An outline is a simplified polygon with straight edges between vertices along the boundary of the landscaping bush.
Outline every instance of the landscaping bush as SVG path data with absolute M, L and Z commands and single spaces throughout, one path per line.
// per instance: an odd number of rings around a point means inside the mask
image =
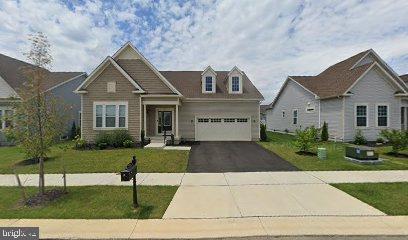
M 383 138 L 379 137 L 376 139 L 376 143 L 383 144 L 385 141 Z
M 123 147 L 123 143 L 128 140 L 133 142 L 133 139 L 127 130 L 115 130 L 113 131 L 112 132 L 112 137 L 110 145 L 112 147 Z
M 307 128 L 303 130 L 300 129 L 296 130 L 296 138 L 294 143 L 297 148 L 298 148 L 300 153 L 311 153 L 313 148 L 315 147 L 317 141 L 318 131 L 314 126 Z
M 267 141 L 266 125 L 265 124 L 261 124 L 260 127 L 260 135 L 261 141 Z
M 355 135 L 353 143 L 357 145 L 363 145 L 367 143 L 367 141 L 363 134 L 362 135 L 362 131 L 361 130 L 357 130 Z
M 129 148 L 134 147 L 134 142 L 131 140 L 126 140 L 123 142 L 123 146 L 126 148 Z
M 82 150 L 86 148 L 87 146 L 87 142 L 85 140 L 81 139 L 82 138 L 78 135 L 76 136 L 75 137 L 73 141 L 74 141 L 74 148 L 78 150 Z
M 127 141 L 134 141 L 127 130 L 114 130 L 112 131 L 108 131 L 100 132 L 97 136 L 95 142 L 96 146 L 97 146 L 101 149 L 103 149 L 107 147 L 117 148 L 122 147 L 124 147 L 124 142 Z
M 379 134 L 383 137 L 391 144 L 392 148 L 391 152 L 394 154 L 398 154 L 401 151 L 407 148 L 408 142 L 408 133 L 407 131 L 403 131 L 392 129 L 394 130 L 382 130 Z
M 324 122 L 321 132 L 321 140 L 324 141 L 328 141 L 329 137 L 328 130 L 328 126 L 326 122 Z
M 143 130 L 141 130 L 141 139 L 142 147 L 145 143 L 145 131 Z
M 70 132 L 69 139 L 74 139 L 78 134 L 77 135 L 77 130 L 76 125 L 74 120 L 72 123 L 71 131 Z
M 112 138 L 112 134 L 110 132 L 106 131 L 103 131 L 97 134 L 95 141 L 95 145 L 99 148 L 105 149 L 107 146 L 112 146 L 113 141 Z

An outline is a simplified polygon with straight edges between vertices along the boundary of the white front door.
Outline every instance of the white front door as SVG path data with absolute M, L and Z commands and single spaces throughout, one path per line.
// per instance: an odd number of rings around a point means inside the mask
M 196 141 L 251 141 L 251 124 L 250 117 L 228 117 L 196 117 L 196 129 L 195 127 L 196 136 L 195 134 Z

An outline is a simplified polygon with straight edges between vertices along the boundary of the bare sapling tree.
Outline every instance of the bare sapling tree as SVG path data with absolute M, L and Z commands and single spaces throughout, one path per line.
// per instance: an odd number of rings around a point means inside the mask
M 13 119 L 14 123 L 12 127 L 8 129 L 8 135 L 18 144 L 23 148 L 27 156 L 34 159 L 38 159 L 39 165 L 39 194 L 43 195 L 45 192 L 44 167 L 44 162 L 51 147 L 58 139 L 66 128 L 64 128 L 65 118 L 60 103 L 49 91 L 46 91 L 46 82 L 51 81 L 49 68 L 52 62 L 52 57 L 50 51 L 50 44 L 44 34 L 40 32 L 29 36 L 31 47 L 29 51 L 25 54 L 28 60 L 33 65 L 22 70 L 26 79 L 24 86 L 18 91 L 21 101 L 15 104 Z

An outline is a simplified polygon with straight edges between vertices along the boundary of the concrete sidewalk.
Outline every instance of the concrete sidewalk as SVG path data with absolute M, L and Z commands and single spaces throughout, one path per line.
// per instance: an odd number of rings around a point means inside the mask
M 45 239 L 123 239 L 186 238 L 210 238 L 233 237 L 266 236 L 314 236 L 318 235 L 335 236 L 367 235 L 371 236 L 380 235 L 408 235 L 408 216 L 380 216 L 378 217 L 265 217 L 216 219 L 172 219 L 168 220 L 162 219 L 138 220 L 124 219 L 102 220 L 63 219 L 59 220 L 43 219 L 0 220 L 0 226 L 29 227 L 40 227 L 40 238 Z
M 408 182 L 408 170 L 392 170 L 388 171 L 309 171 L 287 172 L 246 172 L 224 173 L 138 173 L 137 178 L 138 184 L 143 185 L 204 186 L 225 186 L 248 185 L 269 185 L 294 184 L 352 183 L 375 182 Z M 116 173 L 87 173 L 83 174 L 67 174 L 67 185 L 72 186 L 105 185 L 131 185 L 131 182 L 120 182 L 120 175 Z M 63 182 L 61 174 L 45 174 L 46 185 L 51 186 L 61 186 Z M 38 186 L 38 174 L 21 174 L 20 177 L 25 186 Z M 17 186 L 15 175 L 0 175 L 0 186 Z

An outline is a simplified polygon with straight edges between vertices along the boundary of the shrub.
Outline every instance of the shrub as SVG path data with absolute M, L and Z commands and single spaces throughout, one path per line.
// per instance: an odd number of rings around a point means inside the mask
M 261 141 L 267 141 L 266 125 L 265 124 L 261 124 L 260 127 L 260 135 Z
M 354 139 L 353 143 L 357 145 L 363 145 L 367 143 L 367 141 L 363 134 L 362 135 L 362 131 L 361 130 L 357 130 L 355 136 L 354 135 Z
M 83 149 L 85 149 L 87 146 L 87 142 L 85 140 L 81 139 L 82 138 L 78 135 L 76 136 L 75 137 L 73 141 L 74 141 L 74 148 L 78 150 Z
M 126 148 L 129 148 L 134 147 L 134 142 L 131 140 L 126 140 L 123 142 L 123 146 Z
M 108 131 L 100 132 L 97 136 L 95 142 L 96 146 L 100 148 L 112 147 L 114 148 L 123 147 L 125 141 L 134 141 L 127 130 L 114 130 L 112 131 Z
M 108 146 L 112 146 L 113 141 L 112 138 L 112 134 L 110 132 L 104 131 L 102 132 L 100 132 L 96 137 L 95 141 L 95 145 L 99 148 L 103 147 L 106 148 Z
M 141 137 L 140 135 L 141 139 L 140 137 L 142 145 L 144 145 L 145 141 L 145 131 L 143 130 L 141 130 Z
M 311 150 L 315 147 L 317 140 L 318 130 L 314 127 L 313 126 L 307 128 L 303 130 L 300 129 L 296 130 L 296 139 L 294 143 L 297 148 L 298 148 L 300 152 L 311 152 Z
M 379 137 L 376 139 L 376 143 L 380 143 L 381 144 L 385 142 L 385 140 L 383 138 Z
M 383 137 L 391 144 L 392 148 L 392 153 L 397 154 L 401 151 L 407 148 L 408 142 L 408 132 L 406 131 L 401 131 L 393 129 L 394 130 L 382 130 L 379 134 Z
M 328 130 L 328 126 L 326 122 L 324 122 L 321 132 L 321 140 L 324 141 L 328 141 L 329 137 Z
M 133 141 L 133 139 L 127 130 L 114 130 L 112 133 L 112 139 L 111 146 L 114 147 L 123 147 L 123 143 L 128 140 L 131 141 Z
M 70 139 L 74 139 L 78 134 L 77 135 L 77 130 L 76 125 L 74 120 L 72 123 L 72 125 L 69 137 Z

